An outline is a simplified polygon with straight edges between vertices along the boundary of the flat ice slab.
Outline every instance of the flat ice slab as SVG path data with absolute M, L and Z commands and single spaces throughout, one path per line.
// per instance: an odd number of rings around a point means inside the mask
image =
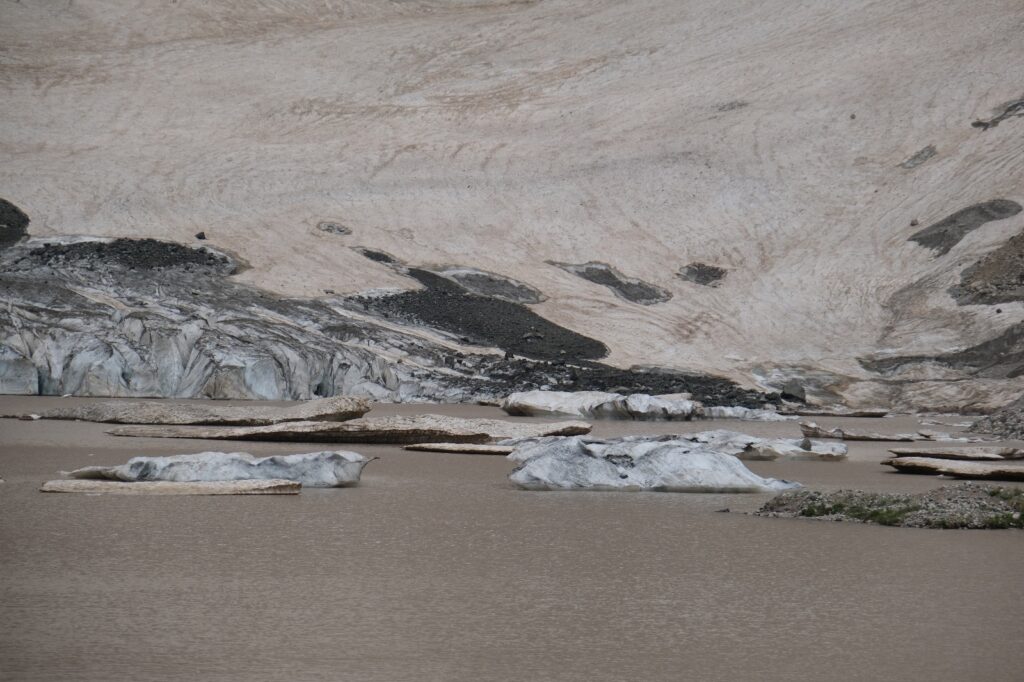
M 343 451 L 320 452 L 256 458 L 247 453 L 210 452 L 162 457 L 134 457 L 125 464 L 111 467 L 91 466 L 67 473 L 70 478 L 130 482 L 167 481 L 176 482 L 211 482 L 261 480 L 289 480 L 310 487 L 346 487 L 358 484 L 363 467 L 370 461 L 358 453 Z
M 48 481 L 39 489 L 43 492 L 97 494 L 140 495 L 295 495 L 301 491 L 301 483 L 279 479 L 231 481 L 185 482 L 124 482 L 120 481 L 72 479 Z

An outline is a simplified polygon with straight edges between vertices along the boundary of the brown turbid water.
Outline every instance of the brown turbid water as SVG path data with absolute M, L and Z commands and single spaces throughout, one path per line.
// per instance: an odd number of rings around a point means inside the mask
M 0 678 L 16 680 L 560 680 L 924 680 L 1019 679 L 1024 661 L 1019 625 L 1024 599 L 1024 534 L 1019 531 L 940 531 L 751 517 L 738 512 L 756 509 L 768 496 L 518 491 L 505 479 L 513 464 L 501 457 L 409 452 L 385 445 L 348 448 L 374 457 L 357 489 L 306 489 L 296 497 L 128 497 L 41 494 L 38 485 L 63 470 L 91 464 L 120 464 L 132 456 L 234 449 L 260 455 L 321 450 L 320 445 L 113 438 L 104 424 L 0 419 L 0 577 Z M 885 444 L 853 443 L 847 463 L 748 463 L 759 474 L 798 480 L 812 487 L 918 491 L 943 484 L 939 479 L 890 473 L 880 466 Z M 599 423 L 598 435 L 730 428 L 758 435 L 797 435 L 797 425 L 730 421 L 677 424 Z M 494 407 L 376 406 L 371 414 L 438 412 L 467 416 L 501 416 Z M 819 423 L 893 432 L 915 428 L 910 418 L 878 420 L 818 419 Z M 0 398 L 3 411 L 36 410 L 77 399 Z

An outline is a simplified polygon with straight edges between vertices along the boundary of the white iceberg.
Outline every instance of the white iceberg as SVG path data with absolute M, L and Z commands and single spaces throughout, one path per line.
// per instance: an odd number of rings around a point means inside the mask
M 613 442 L 588 442 L 578 437 L 549 437 L 525 444 L 511 455 L 523 462 L 508 476 L 517 486 L 529 490 L 586 490 L 724 493 L 749 493 L 774 492 L 800 487 L 798 483 L 761 477 L 748 470 L 737 457 L 713 450 L 702 444 L 676 440 L 636 440 Z
M 208 452 L 161 457 L 134 457 L 125 464 L 111 467 L 91 466 L 70 472 L 66 475 L 75 479 L 97 479 L 130 482 L 159 481 L 184 482 L 261 480 L 281 479 L 298 482 L 307 487 L 346 487 L 358 484 L 362 469 L 370 460 L 357 453 L 346 451 L 324 451 L 312 453 L 275 456 L 256 458 L 247 453 Z

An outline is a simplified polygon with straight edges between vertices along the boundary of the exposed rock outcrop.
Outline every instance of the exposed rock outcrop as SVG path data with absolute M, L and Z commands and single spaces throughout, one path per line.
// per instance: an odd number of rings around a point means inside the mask
M 183 482 L 156 481 L 152 482 L 129 482 L 102 480 L 72 480 L 52 480 L 43 484 L 39 491 L 54 493 L 113 494 L 122 495 L 295 495 L 301 491 L 302 485 L 298 482 L 280 479 L 260 480 Z
M 945 255 L 969 233 L 990 221 L 1001 220 L 1014 216 L 1022 211 L 1022 206 L 1015 201 L 1004 199 L 994 199 L 989 201 L 979 203 L 960 210 L 921 230 L 912 235 L 909 240 L 931 249 L 938 255 Z
M 989 253 L 962 272 L 959 285 L 950 289 L 949 293 L 962 305 L 992 305 L 1020 301 L 1024 301 L 1024 232 L 1009 239 L 1006 243 Z
M 31 415 L 32 418 L 72 420 L 125 424 L 182 425 L 264 425 L 294 421 L 342 421 L 360 417 L 370 410 L 370 402 L 363 398 L 335 396 L 282 407 L 221 405 L 203 402 L 191 403 L 112 401 L 56 408 Z M 25 414 L 9 414 L 0 417 L 26 418 Z
M 288 480 L 310 487 L 347 487 L 357 485 L 363 468 L 371 461 L 357 453 L 345 451 L 325 451 L 312 453 L 275 456 L 256 458 L 247 453 L 208 452 L 162 457 L 134 457 L 122 466 L 92 466 L 68 472 L 67 476 L 74 479 L 105 480 L 128 482 L 168 481 L 173 482 L 199 482 L 265 480 Z
M 989 434 L 1007 439 L 1017 439 L 1024 440 L 1024 395 L 1021 398 L 992 414 L 975 421 L 968 430 L 974 433 Z
M 535 424 L 488 419 L 465 419 L 427 414 L 414 416 L 396 416 L 356 419 L 343 422 L 291 422 L 255 427 L 141 426 L 124 427 L 110 431 L 111 435 L 122 436 L 232 440 L 308 442 L 406 444 L 428 442 L 485 443 L 493 440 L 551 435 L 572 435 L 589 433 L 591 427 L 588 423 L 578 421 Z
M 812 518 L 830 521 L 843 521 L 918 528 L 1024 528 L 1024 490 L 1018 487 L 996 487 L 972 483 L 960 483 L 917 494 L 884 494 L 854 490 L 827 492 L 801 490 L 784 492 L 764 505 L 755 515 L 771 517 L 793 517 Z
M 577 438 L 559 438 L 540 441 L 514 453 L 522 463 L 508 476 L 515 485 L 528 490 L 586 490 L 730 493 L 771 492 L 800 487 L 796 483 L 761 477 L 748 470 L 736 457 L 711 450 L 697 444 L 675 441 L 596 443 Z

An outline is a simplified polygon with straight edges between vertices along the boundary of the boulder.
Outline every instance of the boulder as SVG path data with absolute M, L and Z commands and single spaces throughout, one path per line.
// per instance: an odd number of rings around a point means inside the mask
M 529 453 L 518 453 L 523 463 L 510 474 L 510 480 L 521 488 L 529 490 L 582 490 L 739 493 L 775 492 L 800 487 L 797 483 L 761 477 L 748 470 L 736 457 L 711 450 L 700 444 L 676 441 L 661 441 L 605 443 L 588 443 L 583 438 L 551 438 L 528 446 Z
M 689 394 L 670 394 L 654 396 L 645 394 L 624 394 L 595 391 L 565 392 L 557 391 L 530 391 L 510 394 L 500 406 L 506 413 L 516 416 L 573 416 L 592 419 L 671 420 L 689 420 L 701 414 L 701 403 L 689 399 Z
M 344 451 L 326 451 L 320 452 L 256 458 L 247 453 L 208 452 L 162 457 L 134 457 L 125 464 L 111 467 L 91 466 L 67 473 L 68 478 L 130 482 L 162 481 L 187 482 L 269 480 L 282 480 L 294 481 L 308 487 L 346 487 L 358 484 L 362 470 L 370 460 L 357 453 Z
M 527 423 L 488 419 L 466 419 L 428 414 L 413 416 L 396 416 L 356 419 L 343 422 L 290 422 L 265 426 L 244 427 L 150 426 L 123 427 L 109 431 L 111 435 L 122 436 L 227 440 L 248 440 L 310 442 L 401 444 L 436 442 L 484 443 L 498 439 L 552 435 L 573 435 L 589 433 L 591 426 L 585 422 Z
M 4 417 L 54 419 L 126 424 L 183 425 L 264 425 L 294 421 L 342 421 L 360 417 L 370 410 L 370 402 L 364 398 L 339 396 L 308 401 L 283 407 L 256 405 L 224 405 L 213 402 L 174 403 L 159 400 L 145 401 L 106 401 L 68 407 L 59 407 L 31 415 L 21 414 L 0 415 Z
M 465 454 L 498 455 L 507 455 L 514 451 L 514 446 L 491 444 L 457 443 L 418 443 L 402 446 L 404 450 Z
M 40 489 L 43 492 L 62 493 L 109 494 L 132 495 L 294 495 L 300 493 L 302 485 L 298 482 L 279 479 L 226 481 L 186 482 L 128 482 L 101 480 L 54 480 L 44 483 Z
M 1024 481 L 1024 464 L 1014 463 L 984 462 L 940 459 L 928 457 L 897 457 L 883 462 L 883 464 L 891 466 L 901 473 L 939 475 L 978 480 Z

